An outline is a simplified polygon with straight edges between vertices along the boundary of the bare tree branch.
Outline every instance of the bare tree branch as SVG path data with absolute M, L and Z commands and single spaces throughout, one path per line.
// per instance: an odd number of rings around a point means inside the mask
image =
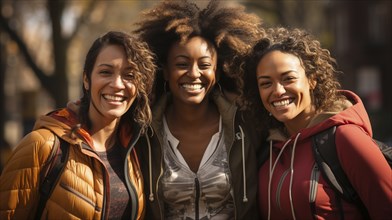
M 82 26 L 88 19 L 93 11 L 97 2 L 96 0 L 91 0 L 89 3 L 89 4 L 86 9 L 82 14 L 80 18 L 76 21 L 76 25 L 74 30 L 68 38 L 67 40 L 70 42 L 72 41 L 78 32 L 79 30 Z
M 10 37 L 18 46 L 21 53 L 22 53 L 24 57 L 26 62 L 36 74 L 36 75 L 40 81 L 45 82 L 50 82 L 51 80 L 50 76 L 49 76 L 37 65 L 29 51 L 25 43 L 21 38 L 16 31 L 11 28 L 9 24 L 9 19 L 5 18 L 0 12 L 0 26 Z

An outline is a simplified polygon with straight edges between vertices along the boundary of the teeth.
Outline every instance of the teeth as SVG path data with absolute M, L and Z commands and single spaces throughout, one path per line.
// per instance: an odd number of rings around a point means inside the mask
M 290 104 L 290 103 L 289 99 L 285 99 L 287 100 L 277 101 L 272 103 L 273 106 L 276 107 L 286 106 L 286 105 Z
M 200 84 L 183 84 L 182 87 L 190 90 L 198 90 L 202 88 L 202 85 Z
M 120 96 L 108 95 L 104 95 L 104 98 L 108 100 L 115 101 L 121 101 L 125 100 L 125 97 Z

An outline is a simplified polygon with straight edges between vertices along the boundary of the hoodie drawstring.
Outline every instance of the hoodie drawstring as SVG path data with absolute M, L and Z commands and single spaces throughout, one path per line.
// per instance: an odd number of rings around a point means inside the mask
M 290 178 L 289 193 L 290 203 L 292 216 L 294 220 L 296 219 L 295 215 L 293 202 L 292 195 L 292 189 L 293 179 L 294 171 L 293 167 L 295 155 L 295 150 L 297 141 L 300 135 L 300 133 L 298 133 L 294 141 L 292 152 L 291 158 L 290 169 Z
M 148 159 L 149 167 L 149 186 L 150 190 L 149 199 L 152 203 L 154 200 L 154 196 L 152 184 L 153 183 L 152 180 L 152 170 L 151 147 L 150 141 L 148 135 L 146 135 L 147 143 L 148 147 L 148 151 L 149 161 Z
M 277 156 L 275 161 L 273 165 L 272 164 L 272 151 L 273 143 L 272 139 L 270 142 L 269 169 L 268 193 L 268 218 L 266 219 L 271 219 L 271 186 L 273 173 L 280 158 L 285 149 L 288 145 L 290 143 L 291 139 L 289 139 L 284 145 Z M 300 135 L 300 133 L 298 133 L 294 141 L 294 143 L 291 157 L 290 168 L 290 176 L 289 195 L 290 203 L 292 216 L 294 220 L 296 219 L 294 209 L 292 198 L 292 186 L 294 170 L 293 168 L 294 160 L 294 155 L 297 141 Z
M 243 176 L 243 193 L 244 193 L 243 197 L 243 201 L 244 203 L 248 202 L 246 187 L 246 173 L 245 156 L 245 149 L 244 151 L 245 145 L 245 135 L 241 126 L 239 126 L 240 132 L 241 130 L 242 152 L 242 158 Z

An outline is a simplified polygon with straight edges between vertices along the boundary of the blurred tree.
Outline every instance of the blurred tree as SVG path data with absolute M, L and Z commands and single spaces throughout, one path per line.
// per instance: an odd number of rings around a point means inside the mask
M 32 72 L 36 77 L 40 83 L 41 87 L 45 89 L 54 102 L 56 108 L 65 105 L 69 99 L 69 89 L 68 74 L 69 68 L 67 55 L 69 47 L 82 25 L 86 24 L 90 15 L 95 7 L 96 0 L 84 1 L 82 3 L 84 10 L 80 12 L 80 16 L 75 19 L 73 29 L 65 34 L 64 27 L 64 14 L 72 2 L 64 0 L 58 0 L 54 1 L 50 0 L 37 2 L 33 2 L 26 7 L 26 2 L 22 1 L 12 1 L 0 0 L 0 173 L 3 164 L 6 160 L 11 150 L 11 146 L 8 142 L 5 136 L 5 126 L 8 114 L 6 106 L 7 100 L 5 92 L 6 78 L 6 72 L 10 62 L 15 66 L 15 52 L 25 59 L 25 64 Z M 45 22 L 51 35 L 48 42 L 43 43 L 50 45 L 49 60 L 44 66 L 39 61 L 39 55 L 42 49 L 38 49 L 31 44 L 31 35 L 26 33 L 25 27 L 29 24 L 20 25 L 21 15 L 27 14 L 25 10 L 34 10 L 37 5 L 42 5 L 42 2 L 48 18 Z M 34 105 L 30 106 L 24 101 L 21 111 L 37 107 Z M 24 124 L 24 131 L 32 128 Z M 14 55 L 10 56 L 9 51 L 10 47 L 13 51 Z M 38 37 L 42 42 L 43 37 Z M 35 37 L 40 36 L 39 33 Z M 25 124 L 25 119 L 22 120 Z M 33 120 L 34 118 L 28 120 Z
M 85 1 L 87 5 L 79 18 L 76 19 L 74 28 L 70 34 L 65 35 L 62 21 L 67 4 L 71 3 L 70 1 L 62 0 L 53 1 L 49 0 L 46 2 L 46 6 L 49 17 L 49 22 L 51 25 L 51 43 L 53 54 L 53 70 L 49 72 L 40 67 L 34 58 L 36 57 L 31 51 L 22 35 L 21 30 L 18 30 L 13 24 L 13 17 L 7 17 L 0 13 L 0 26 L 18 46 L 20 52 L 25 59 L 26 63 L 34 73 L 44 89 L 45 88 L 54 101 L 57 108 L 65 105 L 69 99 L 68 95 L 69 91 L 67 73 L 67 49 L 81 27 L 87 20 L 94 8 L 96 0 Z

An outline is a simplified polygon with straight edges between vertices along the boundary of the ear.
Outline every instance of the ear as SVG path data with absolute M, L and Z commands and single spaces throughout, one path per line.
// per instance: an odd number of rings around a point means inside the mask
M 89 87 L 89 83 L 88 79 L 85 72 L 84 74 L 83 72 L 83 85 L 84 89 L 88 91 L 90 88 Z

